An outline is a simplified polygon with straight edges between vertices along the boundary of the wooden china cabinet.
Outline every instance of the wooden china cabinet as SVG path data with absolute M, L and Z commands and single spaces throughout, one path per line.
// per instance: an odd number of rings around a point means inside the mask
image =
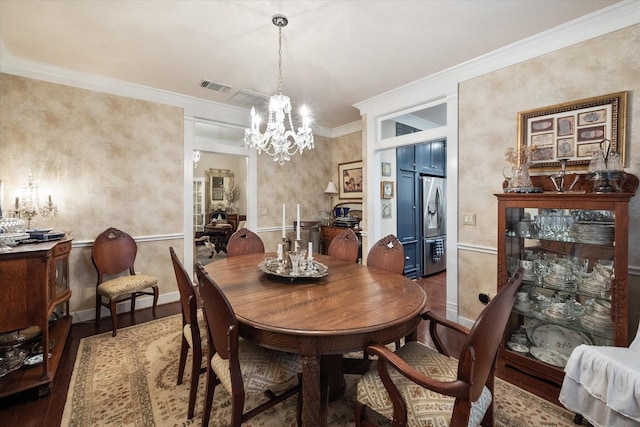
M 556 404 L 564 376 L 563 366 L 574 347 L 582 343 L 600 345 L 628 346 L 628 246 L 629 202 L 638 188 L 638 178 L 629 174 L 621 192 L 598 194 L 591 192 L 591 184 L 585 176 L 580 178 L 582 192 L 559 193 L 548 187 L 553 183 L 545 176 L 532 177 L 533 185 L 543 187 L 543 193 L 496 193 L 498 201 L 498 245 L 497 278 L 499 290 L 506 283 L 510 274 L 521 265 L 530 268 L 520 290 L 529 294 L 524 302 L 515 304 L 508 322 L 498 360 L 498 375 Z M 602 265 L 611 269 L 611 281 L 594 282 L 595 269 L 602 273 Z M 569 265 L 585 265 L 583 274 L 564 266 Z M 533 266 L 536 259 L 546 260 L 535 264 L 541 266 L 536 276 Z M 513 344 L 516 337 L 523 342 L 524 347 Z M 601 284 L 601 289 L 592 283 Z
M 66 237 L 57 241 L 18 245 L 8 252 L 0 254 L 0 334 L 37 326 L 41 332 L 41 337 L 34 342 L 25 342 L 22 348 L 29 349 L 39 342 L 46 351 L 49 342 L 51 357 L 43 358 L 43 362 L 31 367 L 23 367 L 7 374 L 0 383 L 0 398 L 12 394 L 37 387 L 39 395 L 46 395 L 49 391 L 57 369 L 61 361 L 71 325 L 71 317 L 69 313 L 69 301 L 71 294 L 69 287 L 69 258 L 72 238 Z
M 518 385 L 556 403 L 564 375 L 563 366 L 574 347 L 582 343 L 600 345 L 628 346 L 628 250 L 629 202 L 638 188 L 638 178 L 628 174 L 622 192 L 599 194 L 591 193 L 591 183 L 583 176 L 577 189 L 584 192 L 559 193 L 550 188 L 551 182 L 546 176 L 532 177 L 533 185 L 543 187 L 543 193 L 496 193 L 498 201 L 498 289 L 505 285 L 510 274 L 519 266 L 532 267 L 523 260 L 547 259 L 547 267 L 581 259 L 584 265 L 589 262 L 582 277 L 563 273 L 562 280 L 549 280 L 555 270 L 541 270 L 538 278 L 532 268 L 519 290 L 528 294 L 526 302 L 515 304 L 505 331 L 503 344 L 498 357 L 498 373 L 509 378 Z M 607 265 L 613 268 L 610 288 L 595 288 L 587 282 L 596 264 Z M 514 344 L 514 336 L 523 341 L 525 348 Z M 545 217 L 556 221 L 550 226 L 545 225 Z M 607 314 L 593 312 L 597 305 Z M 556 307 L 570 309 L 558 314 Z M 597 322 L 592 321 L 594 315 L 600 315 Z M 553 225 L 560 222 L 559 217 L 564 221 L 563 225 Z M 557 267 L 558 271 L 567 271 L 562 267 Z

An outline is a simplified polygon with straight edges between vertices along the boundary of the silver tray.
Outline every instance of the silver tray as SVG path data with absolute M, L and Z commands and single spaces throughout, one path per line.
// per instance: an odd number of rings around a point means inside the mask
M 503 190 L 504 193 L 542 193 L 543 191 L 542 187 L 526 186 L 528 187 L 504 187 Z
M 291 270 L 275 258 L 267 257 L 259 265 L 260 270 L 269 275 L 277 277 L 286 278 L 291 280 L 306 279 L 316 279 L 324 277 L 328 275 L 328 267 L 325 265 L 314 260 L 307 264 L 306 268 L 302 269 L 299 274 L 293 274 Z
M 0 377 L 2 377 L 9 373 L 14 371 L 18 369 L 23 365 L 28 353 L 27 351 L 19 348 L 9 347 L 0 347 Z

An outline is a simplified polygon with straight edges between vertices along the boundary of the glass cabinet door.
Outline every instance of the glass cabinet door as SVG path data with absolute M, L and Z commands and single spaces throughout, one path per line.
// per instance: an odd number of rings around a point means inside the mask
M 193 221 L 194 231 L 200 231 L 204 230 L 205 220 L 205 191 L 204 178 L 194 178 L 193 183 Z
M 55 265 L 55 297 L 59 296 L 66 292 L 69 288 L 68 277 L 68 257 L 64 257 L 66 258 L 56 260 Z
M 514 306 L 506 335 L 506 350 L 561 368 L 565 365 L 573 349 L 581 344 L 614 345 L 614 325 L 612 321 L 611 289 L 615 282 L 615 212 L 610 210 L 547 209 L 517 207 L 506 209 L 506 217 L 504 261 L 510 275 L 520 267 L 524 269 L 524 278 Z

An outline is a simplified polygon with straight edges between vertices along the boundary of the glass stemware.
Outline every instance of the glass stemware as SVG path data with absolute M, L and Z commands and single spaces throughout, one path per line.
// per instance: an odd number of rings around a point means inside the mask
M 292 266 L 290 275 L 294 276 L 298 276 L 301 274 L 300 265 L 306 254 L 307 250 L 305 249 L 300 249 L 298 250 L 289 252 L 289 256 L 291 260 Z
M 549 267 L 546 261 L 542 259 L 539 259 L 534 261 L 534 272 L 537 278 L 538 286 L 543 286 L 543 280 L 549 272 Z

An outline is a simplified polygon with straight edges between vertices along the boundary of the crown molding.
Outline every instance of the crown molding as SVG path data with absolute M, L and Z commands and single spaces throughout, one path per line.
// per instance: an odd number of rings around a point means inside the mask
M 148 101 L 183 108 L 186 117 L 198 117 L 248 127 L 250 123 L 249 110 L 238 107 L 162 90 L 89 73 L 80 72 L 18 57 L 8 50 L 0 39 L 0 72 L 94 91 Z
M 352 105 L 361 111 L 362 115 L 366 114 L 375 117 L 400 109 L 442 93 L 444 87 L 477 77 L 591 39 L 640 23 L 640 0 L 624 0 L 613 5 L 530 37 L 511 44 L 486 54 L 365 100 Z

